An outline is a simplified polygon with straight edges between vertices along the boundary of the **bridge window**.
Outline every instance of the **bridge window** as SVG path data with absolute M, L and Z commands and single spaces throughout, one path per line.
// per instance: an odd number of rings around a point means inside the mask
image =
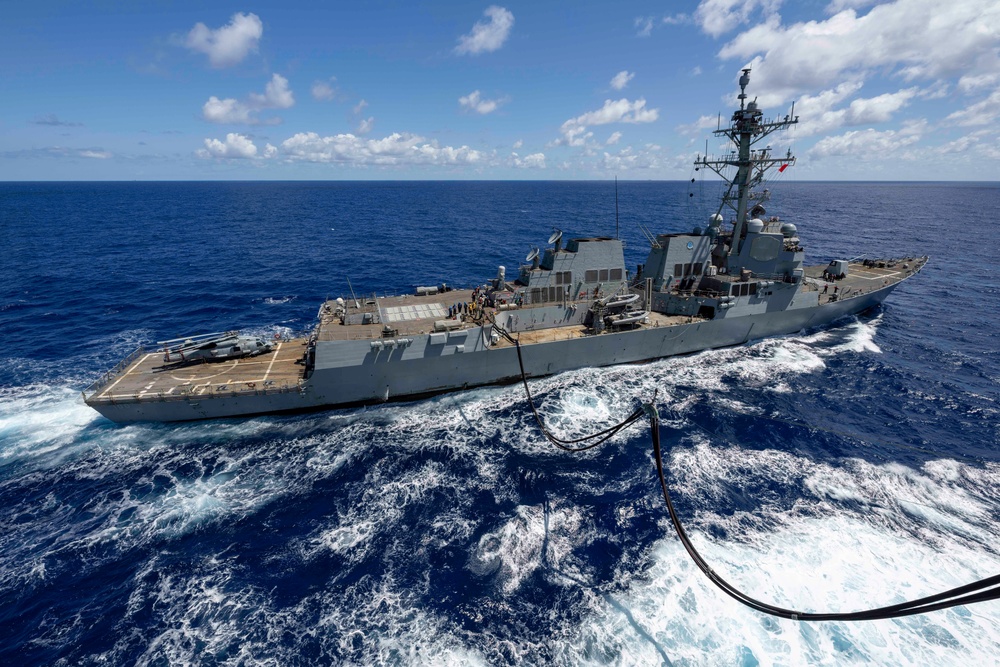
M 615 268 L 610 270 L 610 280 L 614 281 L 618 281 L 622 280 L 623 273 L 621 268 Z

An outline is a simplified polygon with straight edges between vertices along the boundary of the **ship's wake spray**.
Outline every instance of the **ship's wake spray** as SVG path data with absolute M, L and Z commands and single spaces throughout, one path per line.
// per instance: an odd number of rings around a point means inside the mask
M 713 584 L 735 600 L 761 613 L 797 621 L 867 621 L 905 617 L 970 604 L 1000 599 L 1000 575 L 992 576 L 936 594 L 892 605 L 853 612 L 804 612 L 777 606 L 759 600 L 738 589 L 714 571 L 693 545 L 684 529 L 674 505 L 666 482 L 660 438 L 661 430 L 655 391 L 651 401 L 643 404 L 621 422 L 592 434 L 570 439 L 558 438 L 547 429 L 534 403 L 527 380 L 519 341 L 494 322 L 493 330 L 516 348 L 521 378 L 530 409 L 542 433 L 548 441 L 560 449 L 569 452 L 580 452 L 595 448 L 638 421 L 645 415 L 649 416 L 650 433 L 659 482 L 673 527 L 691 559 Z

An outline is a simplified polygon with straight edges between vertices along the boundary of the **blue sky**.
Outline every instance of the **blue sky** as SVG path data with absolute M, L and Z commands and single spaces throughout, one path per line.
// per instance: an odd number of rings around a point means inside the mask
M 708 132 L 733 109 L 740 67 L 753 66 L 749 91 L 770 115 L 785 115 L 794 100 L 799 126 L 772 139 L 776 150 L 790 145 L 800 161 L 785 173 L 799 179 L 997 180 L 1000 169 L 1000 6 L 999 0 L 820 0 L 708 0 L 685 2 L 501 2 L 495 5 L 452 2 L 197 2 L 140 0 L 67 3 L 39 1 L 8 4 L 0 30 L 0 180 L 401 179 L 689 179 L 696 152 L 721 148 Z

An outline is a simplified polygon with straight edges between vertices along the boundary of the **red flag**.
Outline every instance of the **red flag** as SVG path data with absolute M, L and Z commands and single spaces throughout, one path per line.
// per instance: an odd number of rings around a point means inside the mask
M 783 172 L 790 164 L 791 163 L 784 163 L 779 169 L 779 173 Z

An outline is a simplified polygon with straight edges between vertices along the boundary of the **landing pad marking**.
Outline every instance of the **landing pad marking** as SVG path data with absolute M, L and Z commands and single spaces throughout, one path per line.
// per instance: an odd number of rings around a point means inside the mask
M 179 377 L 171 373 L 170 377 L 179 382 L 189 381 L 187 382 L 205 380 L 213 378 L 233 369 L 238 365 L 239 360 L 233 360 L 230 365 L 219 372 L 215 374 L 195 377 L 194 376 L 188 377 Z

